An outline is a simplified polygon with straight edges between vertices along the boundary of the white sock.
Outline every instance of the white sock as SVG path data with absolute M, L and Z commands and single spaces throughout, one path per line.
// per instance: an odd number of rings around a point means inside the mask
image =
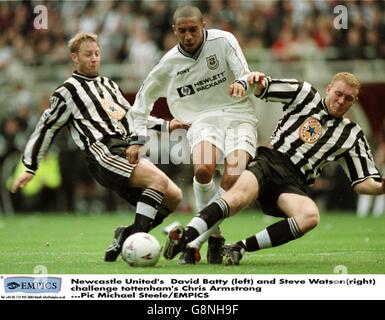
M 357 204 L 357 208 L 356 212 L 358 217 L 364 217 L 368 216 L 369 212 L 370 211 L 373 199 L 373 196 L 371 195 L 359 195 Z
M 224 220 L 220 220 L 211 227 L 211 228 L 204 232 L 197 238 L 188 244 L 188 247 L 196 248 L 199 250 L 205 241 L 207 241 L 207 240 L 213 232 L 219 231 L 219 235 L 221 235 L 221 232 L 219 228 L 220 223 Z
M 210 199 L 208 204 L 215 201 L 220 198 L 221 198 L 224 193 L 227 191 L 223 189 L 223 188 L 219 186 L 216 193 L 215 193 L 211 199 Z
M 215 196 L 217 192 L 217 188 L 214 181 L 212 179 L 209 183 L 205 184 L 202 184 L 197 181 L 195 177 L 193 179 L 193 188 L 195 197 L 196 207 L 196 211 L 199 212 L 206 206 L 210 203 L 211 199 Z
M 378 195 L 375 197 L 375 201 L 373 209 L 373 216 L 378 217 L 382 215 L 385 211 L 385 195 Z

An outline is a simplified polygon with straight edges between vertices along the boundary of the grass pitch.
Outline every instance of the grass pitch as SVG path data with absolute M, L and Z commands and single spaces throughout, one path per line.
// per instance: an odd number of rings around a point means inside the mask
M 0 274 L 30 274 L 46 272 L 50 274 L 330 274 L 342 272 L 352 274 L 385 274 L 385 216 L 377 217 L 358 218 L 352 213 L 335 213 L 321 214 L 321 222 L 318 227 L 300 239 L 279 247 L 245 254 L 239 266 L 208 265 L 206 261 L 206 245 L 201 249 L 202 260 L 199 264 L 179 266 L 176 259 L 167 262 L 162 256 L 156 267 L 142 268 L 129 267 L 120 257 L 115 263 L 103 262 L 104 250 L 111 243 L 114 226 L 131 223 L 134 214 L 119 214 L 89 215 L 57 214 L 43 215 L 39 214 L 19 215 L 12 217 L 0 217 Z M 255 211 L 247 211 L 230 218 L 223 223 L 222 227 L 227 243 L 249 237 L 277 220 Z M 162 232 L 162 227 L 176 220 L 185 224 L 191 219 L 190 215 L 174 214 L 167 219 L 164 224 L 151 232 L 164 245 L 166 237 Z

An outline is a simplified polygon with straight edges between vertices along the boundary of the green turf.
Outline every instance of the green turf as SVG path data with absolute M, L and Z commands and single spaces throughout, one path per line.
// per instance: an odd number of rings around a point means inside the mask
M 47 215 L 21 215 L 13 217 L 0 217 L 0 274 L 32 274 L 42 270 L 52 274 L 228 274 L 333 274 L 337 269 L 346 270 L 351 274 L 385 274 L 385 216 L 378 218 L 356 218 L 354 214 L 342 213 L 330 213 L 321 215 L 321 223 L 317 228 L 300 239 L 279 247 L 246 254 L 239 266 L 207 265 L 205 256 L 206 246 L 202 249 L 202 261 L 197 265 L 178 266 L 177 259 L 168 262 L 162 257 L 156 267 L 146 268 L 132 268 L 120 259 L 114 263 L 107 263 L 103 261 L 104 250 L 112 239 L 112 231 L 115 226 L 127 223 L 132 220 L 132 215 L 124 214 L 82 215 L 57 214 Z M 276 220 L 257 212 L 244 212 L 225 221 L 221 226 L 228 242 L 242 239 L 255 233 Z M 166 224 L 176 220 L 186 223 L 192 217 L 188 215 L 175 215 L 167 219 Z M 159 227 L 151 233 L 157 237 L 163 245 L 166 239 Z

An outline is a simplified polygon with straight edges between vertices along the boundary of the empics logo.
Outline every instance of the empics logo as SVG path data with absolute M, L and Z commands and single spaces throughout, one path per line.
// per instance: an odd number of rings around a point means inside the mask
M 51 277 L 10 277 L 4 279 L 4 287 L 5 293 L 21 292 L 34 294 L 35 293 L 56 293 L 60 292 L 61 286 L 61 278 Z
M 195 91 L 192 85 L 188 85 L 181 87 L 177 88 L 178 93 L 181 98 L 187 96 L 195 94 Z
M 13 290 L 19 288 L 17 287 L 21 287 L 19 286 L 21 285 L 16 282 L 9 282 L 8 284 L 7 282 L 6 288 L 10 290 Z

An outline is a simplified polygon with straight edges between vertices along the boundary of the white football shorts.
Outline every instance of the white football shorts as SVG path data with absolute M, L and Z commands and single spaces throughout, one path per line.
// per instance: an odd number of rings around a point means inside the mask
M 254 158 L 257 146 L 257 129 L 258 123 L 255 114 L 245 113 L 240 113 L 223 110 L 214 112 L 208 113 L 203 117 L 198 120 L 193 122 L 187 133 L 187 137 L 192 151 L 195 146 L 201 142 L 206 141 L 212 144 L 223 153 L 224 159 L 235 150 L 243 150 L 247 152 Z

